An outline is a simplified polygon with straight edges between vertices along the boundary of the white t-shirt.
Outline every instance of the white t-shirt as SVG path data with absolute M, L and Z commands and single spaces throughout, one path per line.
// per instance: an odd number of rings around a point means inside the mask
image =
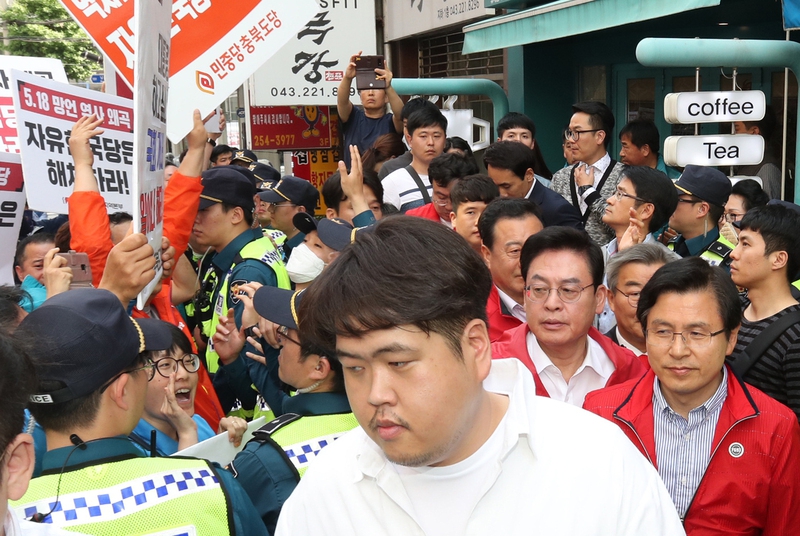
M 394 206 L 403 213 L 409 209 L 424 205 L 423 197 L 422 193 L 414 180 L 405 168 L 401 168 L 391 173 L 383 179 L 382 183 L 384 190 L 383 202 Z M 432 187 L 427 175 L 419 174 L 422 183 L 427 187 L 430 196 L 432 194 Z

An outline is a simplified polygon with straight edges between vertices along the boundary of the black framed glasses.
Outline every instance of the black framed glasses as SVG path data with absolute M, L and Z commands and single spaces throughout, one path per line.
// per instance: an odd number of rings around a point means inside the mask
M 723 216 L 724 221 L 731 223 L 742 220 L 745 214 L 729 213 L 724 213 Z
M 693 198 L 687 199 L 679 197 L 678 200 L 679 203 L 695 204 L 703 202 L 701 201 L 703 200 Z
M 565 303 L 574 303 L 578 301 L 585 289 L 594 286 L 590 284 L 583 287 L 568 285 L 552 288 L 541 286 L 535 286 L 531 285 L 524 287 L 527 298 L 532 302 L 539 302 L 545 300 L 549 297 L 551 291 L 556 290 L 559 298 Z
M 593 133 L 598 132 L 604 129 L 594 129 L 588 130 L 574 131 L 567 128 L 564 132 L 564 136 L 565 140 L 576 142 L 579 141 L 581 134 L 586 133 Z
M 277 329 L 277 333 L 279 334 L 280 338 L 285 339 L 299 346 L 300 346 L 300 342 L 292 338 L 288 335 L 289 328 L 285 326 L 279 326 Z
M 617 201 L 620 201 L 624 198 L 629 198 L 642 203 L 647 202 L 641 198 L 627 193 L 619 189 L 617 189 L 614 194 L 613 194 Z
M 274 213 L 278 208 L 285 207 L 294 207 L 298 206 L 298 205 L 290 203 L 281 203 L 279 204 L 271 203 L 268 208 L 268 212 Z
M 124 374 L 131 374 L 142 370 L 147 371 L 147 380 L 148 382 L 152 380 L 155 374 L 155 364 L 150 358 L 144 358 L 143 365 L 132 369 L 121 371 L 106 382 L 100 389 L 101 393 L 105 391 L 114 381 Z
M 170 375 L 178 372 L 179 363 L 183 366 L 186 371 L 190 373 L 195 373 L 199 370 L 200 364 L 200 358 L 195 354 L 185 354 L 182 358 L 178 359 L 171 357 L 163 357 L 154 362 L 155 369 L 162 377 L 169 378 Z

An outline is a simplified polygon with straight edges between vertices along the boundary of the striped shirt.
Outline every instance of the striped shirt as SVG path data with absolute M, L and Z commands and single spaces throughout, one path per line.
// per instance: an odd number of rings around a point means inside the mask
M 383 202 L 394 206 L 403 213 L 410 209 L 426 205 L 422 193 L 414 180 L 405 168 L 401 168 L 388 175 L 382 182 L 384 193 Z M 427 188 L 429 195 L 432 195 L 432 188 L 428 176 L 420 174 L 419 176 L 422 182 Z
M 679 515 L 683 520 L 710 461 L 712 442 L 723 404 L 727 396 L 727 368 L 723 368 L 723 380 L 714 395 L 702 405 L 690 411 L 687 420 L 670 408 L 661 391 L 658 379 L 654 380 L 653 408 L 654 418 L 654 434 L 658 472 L 674 502 Z
M 744 381 L 759 389 L 771 397 L 792 409 L 800 420 L 800 325 L 794 325 L 786 330 L 762 355 L 743 376 Z M 800 305 L 793 305 L 768 318 L 754 322 L 743 318 L 736 345 L 731 357 L 732 362 L 744 355 L 744 350 L 765 328 L 783 315 L 800 309 Z

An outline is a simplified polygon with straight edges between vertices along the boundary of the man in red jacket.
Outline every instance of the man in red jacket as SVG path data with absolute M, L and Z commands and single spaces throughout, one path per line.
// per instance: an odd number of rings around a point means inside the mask
M 493 344 L 493 359 L 517 357 L 532 371 L 537 388 L 537 394 L 557 399 L 581 407 L 588 392 L 643 376 L 646 368 L 633 353 L 615 344 L 592 326 L 594 316 L 603 310 L 607 291 L 603 284 L 603 253 L 586 233 L 569 227 L 556 226 L 546 228 L 527 239 L 521 251 L 520 266 L 524 282 L 526 323 L 505 333 L 501 339 Z
M 695 256 L 667 264 L 656 272 L 641 292 L 637 313 L 645 332 L 651 370 L 642 378 L 590 394 L 583 407 L 616 423 L 657 469 L 672 497 L 689 536 L 721 535 L 725 534 L 773 536 L 796 534 L 800 523 L 800 426 L 791 410 L 740 380 L 725 364 L 725 358 L 735 347 L 741 316 L 737 289 L 724 271 Z

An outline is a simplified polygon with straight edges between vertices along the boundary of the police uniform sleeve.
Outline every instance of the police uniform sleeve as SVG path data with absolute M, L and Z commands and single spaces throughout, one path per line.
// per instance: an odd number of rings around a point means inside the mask
M 237 327 L 241 327 L 241 319 L 244 308 L 244 304 L 237 297 L 232 295 L 232 289 L 240 284 L 251 282 L 257 282 L 263 285 L 277 287 L 278 285 L 277 278 L 272 269 L 257 260 L 248 259 L 234 267 L 231 275 L 227 299 L 228 307 L 234 309 L 234 315 Z
M 251 440 L 242 451 L 238 453 L 229 468 L 234 477 L 251 499 L 269 534 L 274 534 L 279 514 L 284 503 L 296 487 L 296 477 L 285 461 L 273 446 L 267 443 Z
M 266 359 L 266 366 L 254 360 L 247 358 L 245 360 L 250 379 L 264 399 L 276 417 L 283 414 L 283 404 L 289 397 L 282 389 L 282 383 L 278 375 L 278 355 L 280 351 L 262 341 L 263 354 Z M 247 342 L 243 351 L 257 353 L 254 347 Z
M 237 536 L 268 536 L 267 530 L 250 498 L 231 473 L 217 466 L 217 473 L 223 486 L 226 490 L 232 510 L 235 531 Z

